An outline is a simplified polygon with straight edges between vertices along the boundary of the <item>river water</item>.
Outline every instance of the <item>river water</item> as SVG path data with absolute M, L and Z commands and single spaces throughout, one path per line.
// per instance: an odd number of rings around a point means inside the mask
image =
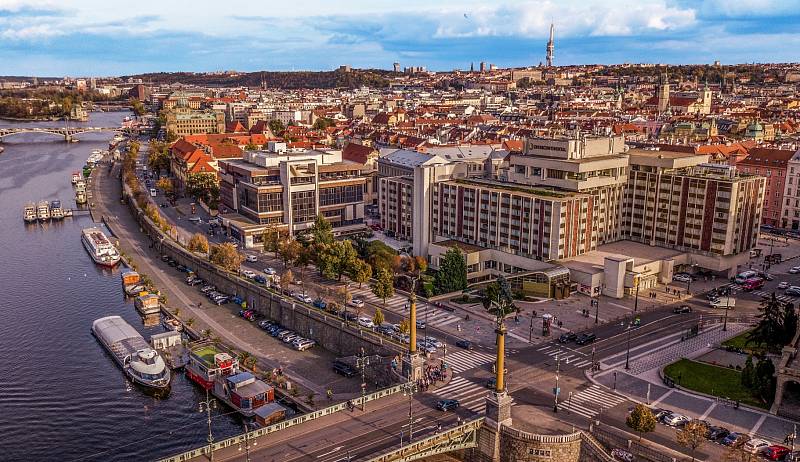
M 104 316 L 119 314 L 147 338 L 163 328 L 144 328 L 131 302 L 124 300 L 118 270 L 105 270 L 94 264 L 80 242 L 80 229 L 94 225 L 88 215 L 42 224 L 25 225 L 21 216 L 25 202 L 60 199 L 64 208 L 75 208 L 74 195 L 70 180 L 71 172 L 80 170 L 93 149 L 107 149 L 112 133 L 89 133 L 76 136 L 82 141 L 68 144 L 59 137 L 43 134 L 29 134 L 6 137 L 0 157 L 0 436 L 0 460 L 59 461 L 151 460 L 205 444 L 207 433 L 205 414 L 198 413 L 198 402 L 206 396 L 180 372 L 174 373 L 170 395 L 161 399 L 150 397 L 132 385 L 90 332 L 91 321 Z M 241 432 L 241 425 L 221 406 L 214 412 L 213 429 L 216 440 Z M 128 112 L 92 113 L 87 126 L 117 127 Z M 63 122 L 0 122 L 0 127 L 63 126 Z

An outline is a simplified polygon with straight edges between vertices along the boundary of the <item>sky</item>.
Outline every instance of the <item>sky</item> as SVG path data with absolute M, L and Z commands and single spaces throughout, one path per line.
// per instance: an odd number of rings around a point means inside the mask
M 488 0 L 317 0 L 228 2 L 217 0 L 138 0 L 132 3 L 113 0 L 0 0 L 0 75 L 75 76 L 110 76 L 162 71 L 275 70 L 330 70 L 344 64 L 359 68 L 391 68 L 394 61 L 404 66 L 425 66 L 431 70 L 466 69 L 483 61 L 503 67 L 532 66 L 543 61 L 551 20 L 555 25 L 555 65 L 603 63 L 693 63 L 800 62 L 800 0 L 560 0 L 538 1 Z

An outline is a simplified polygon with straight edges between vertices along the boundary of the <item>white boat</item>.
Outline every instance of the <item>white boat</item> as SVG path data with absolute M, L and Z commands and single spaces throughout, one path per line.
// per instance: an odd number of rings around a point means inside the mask
M 74 186 L 80 180 L 82 176 L 80 172 L 73 172 L 72 175 L 71 180 L 71 182 Z
M 63 209 L 63 216 L 66 217 L 71 217 L 73 216 L 73 212 L 72 209 Z
M 76 199 L 75 197 L 76 204 L 86 204 L 87 202 L 87 197 L 85 191 L 76 191 Z
M 50 219 L 50 214 L 49 203 L 46 201 L 39 201 L 37 208 L 37 218 L 41 221 L 46 221 Z
M 120 256 L 117 250 L 109 240 L 101 229 L 97 227 L 83 229 L 81 239 L 84 246 L 94 261 L 100 265 L 112 267 L 120 261 Z
M 109 352 L 130 379 L 134 382 L 146 387 L 158 390 L 165 390 L 170 386 L 171 374 L 164 360 L 157 351 L 150 347 L 139 333 L 119 316 L 109 316 L 95 320 L 92 325 L 92 331 L 98 340 Z
M 23 216 L 24 221 L 29 223 L 37 221 L 36 204 L 32 202 L 29 202 L 25 204 Z
M 64 215 L 60 200 L 54 200 L 50 202 L 50 214 L 52 219 L 58 220 L 63 219 Z

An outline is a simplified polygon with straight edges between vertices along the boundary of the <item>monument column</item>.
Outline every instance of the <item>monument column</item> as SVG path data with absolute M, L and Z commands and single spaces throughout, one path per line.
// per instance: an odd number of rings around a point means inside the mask
M 417 329 L 416 320 L 416 298 L 412 283 L 412 291 L 409 297 L 409 349 L 403 364 L 403 375 L 410 381 L 414 381 L 422 378 L 424 359 L 418 354 L 416 342 L 417 335 L 416 330 Z

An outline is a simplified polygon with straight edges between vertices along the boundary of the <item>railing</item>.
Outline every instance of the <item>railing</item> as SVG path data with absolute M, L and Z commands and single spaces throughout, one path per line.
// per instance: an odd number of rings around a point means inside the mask
M 615 462 L 615 459 L 609 455 L 605 447 L 595 438 L 590 434 L 585 432 L 581 432 L 581 438 L 583 443 L 588 447 L 594 457 L 595 458 L 591 460 L 597 460 L 601 462 Z
M 502 433 L 506 434 L 516 439 L 534 442 L 554 444 L 560 444 L 574 442 L 581 439 L 581 431 L 577 431 L 571 434 L 553 435 L 534 434 L 505 426 L 502 429 Z
M 242 443 L 298 425 L 310 421 L 342 411 L 347 409 L 347 403 L 340 403 L 314 412 L 301 415 L 288 420 L 222 440 L 215 442 L 211 445 L 207 445 L 187 451 L 183 453 L 161 459 L 157 462 L 180 462 L 187 461 L 196 457 L 209 454 L 210 451 L 216 451 L 237 444 Z M 398 393 L 402 391 L 402 385 L 398 385 L 375 392 L 371 394 L 356 398 L 351 400 L 352 404 L 357 407 L 364 403 L 375 400 Z
M 409 461 L 457 450 L 477 447 L 477 433 L 485 418 L 480 417 L 432 436 L 398 448 L 367 461 L 372 462 Z

